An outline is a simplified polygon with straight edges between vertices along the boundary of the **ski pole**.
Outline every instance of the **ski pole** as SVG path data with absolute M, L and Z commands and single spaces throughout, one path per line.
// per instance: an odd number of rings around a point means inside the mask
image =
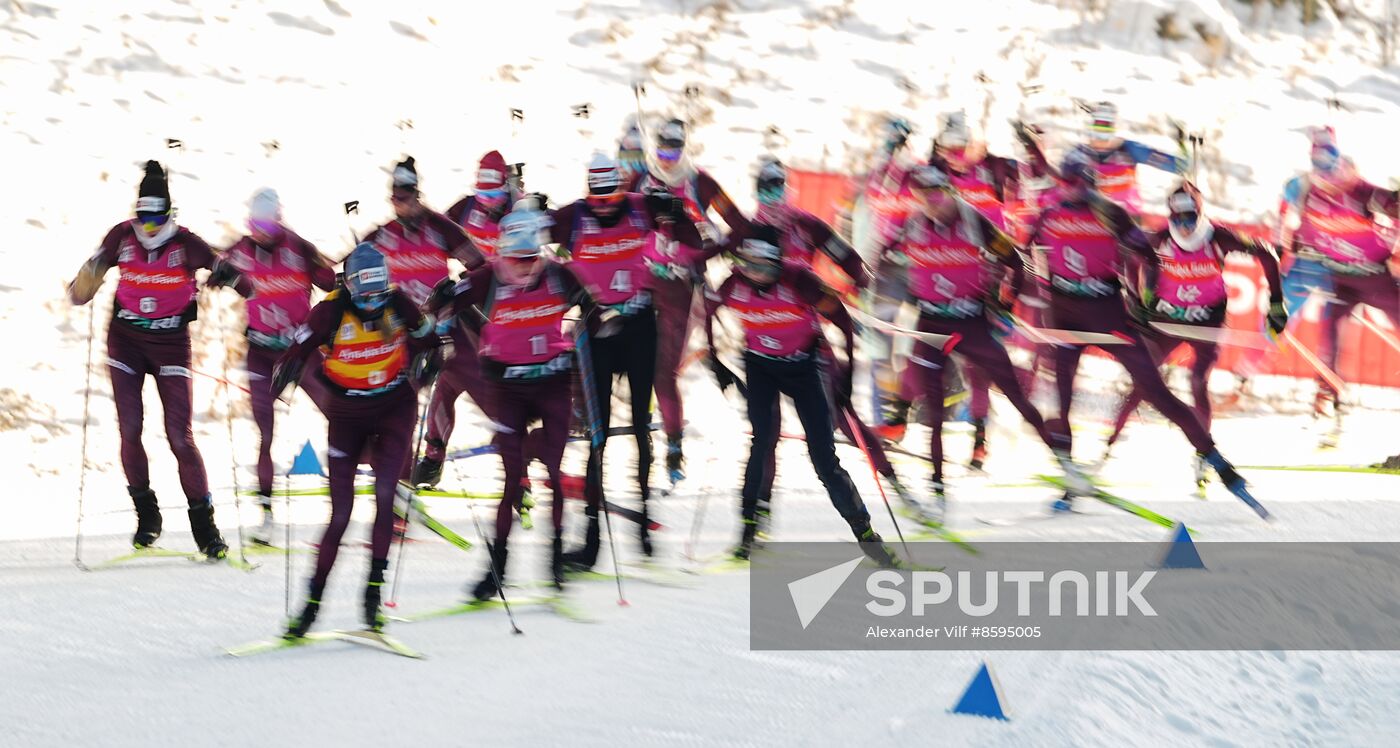
M 514 634 L 520 636 L 524 633 L 518 626 L 506 596 L 502 577 L 496 566 L 494 551 L 494 546 L 484 533 L 478 518 L 474 503 L 468 503 L 473 523 L 488 553 L 488 568 L 496 587 Z
M 292 514 L 291 510 L 292 492 L 290 483 L 292 466 L 289 466 L 288 470 L 284 477 L 283 497 L 284 501 L 284 614 L 290 619 L 291 591 Z M 292 403 L 295 397 L 295 386 L 288 395 L 286 402 L 288 419 L 290 420 L 292 408 Z
M 1280 333 L 1279 337 L 1289 344 L 1310 367 L 1332 388 L 1339 398 L 1345 384 L 1338 374 L 1319 359 L 1313 352 L 1308 349 L 1286 329 Z
M 74 565 L 82 571 L 91 571 L 81 560 L 82 544 L 82 528 L 86 478 L 88 439 L 90 416 L 89 408 L 90 402 L 93 343 L 95 333 L 96 301 L 90 299 L 87 352 L 87 364 L 83 403 L 84 415 L 82 427 L 80 477 L 77 512 L 77 526 L 75 537 Z
M 345 202 L 343 206 L 348 228 L 350 232 L 352 239 L 357 246 L 361 242 L 350 218 L 352 214 L 358 215 L 359 200 L 351 200 Z
M 852 417 L 848 407 L 839 406 L 857 444 L 865 456 L 871 471 L 872 477 L 886 507 L 902 546 L 911 564 L 915 562 L 885 491 L 879 479 L 879 475 L 858 424 Z
M 398 548 L 398 558 L 395 565 L 393 582 L 391 586 L 389 601 L 385 602 L 385 607 L 392 608 L 397 608 L 397 593 L 400 582 L 407 537 L 411 523 L 413 508 L 412 498 L 416 498 L 416 486 L 408 485 L 407 489 L 409 493 L 408 505 L 405 509 L 405 516 L 403 532 L 399 537 Z M 429 410 L 436 386 L 436 378 L 428 389 L 428 396 L 420 412 L 419 429 L 413 457 L 413 463 L 415 466 L 420 458 Z M 377 483 L 382 477 L 376 474 L 375 479 Z
M 603 514 L 613 563 L 618 594 L 618 603 L 621 607 L 630 605 L 624 595 L 622 566 L 618 562 L 612 522 L 603 489 L 601 452 L 606 439 L 601 426 L 601 412 L 595 388 L 595 376 L 586 326 L 588 322 L 584 319 L 577 322 L 576 344 L 583 381 L 583 394 L 590 421 L 591 439 L 590 462 L 598 481 L 599 509 Z
M 241 499 L 237 474 L 238 467 L 234 442 L 233 415 L 233 400 L 232 389 L 229 384 L 229 373 L 228 360 L 230 353 L 230 347 L 227 338 L 227 329 L 222 326 L 222 311 L 216 311 L 213 322 L 220 331 L 224 344 L 224 353 L 222 361 L 222 374 L 226 399 L 226 416 L 225 420 L 230 453 L 230 467 L 236 517 L 238 521 L 239 558 L 249 572 L 257 567 L 249 565 L 246 555 L 244 535 L 244 526 L 241 508 Z M 211 304 L 218 310 L 217 305 Z

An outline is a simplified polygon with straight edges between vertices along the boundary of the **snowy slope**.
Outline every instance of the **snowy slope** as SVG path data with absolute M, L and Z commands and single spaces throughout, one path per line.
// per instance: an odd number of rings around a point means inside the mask
M 282 192 L 290 224 L 336 258 L 349 248 L 341 202 L 361 200 L 357 231 L 387 216 L 387 168 L 405 151 L 418 157 L 429 203 L 443 208 L 469 187 L 478 157 L 491 147 L 527 164 L 527 183 L 561 200 L 578 195 L 589 149 L 610 147 L 633 103 L 629 82 L 648 80 L 647 110 L 691 117 L 698 158 L 742 204 L 750 204 L 750 166 L 770 144 L 796 165 L 839 170 L 858 167 L 885 112 L 912 117 L 921 153 L 939 112 L 965 107 L 996 152 L 1014 153 L 1006 120 L 1020 114 L 1049 126 L 1052 151 L 1075 140 L 1083 123 L 1071 99 L 1115 99 L 1131 133 L 1166 149 L 1168 114 L 1208 133 L 1202 179 L 1220 214 L 1253 218 L 1270 212 L 1283 179 L 1307 165 L 1303 127 L 1331 120 L 1366 176 L 1384 184 L 1400 164 L 1386 140 L 1400 104 L 1400 84 L 1353 20 L 1302 29 L 1288 12 L 1223 0 L 1136 0 L 1085 17 L 1079 3 L 994 0 L 954 9 L 942 2 L 538 2 L 527 4 L 131 0 L 111 3 L 12 1 L 0 8 L 1 216 L 0 330 L 11 347 L 0 366 L 0 446 L 8 489 L 0 504 L 0 580 L 12 610 L 0 619 L 0 720 L 19 745 L 205 742 L 217 745 L 387 739 L 438 745 L 477 737 L 504 743 L 804 744 L 865 742 L 1030 745 L 1101 744 L 1368 744 L 1399 732 L 1394 656 L 1344 653 L 1084 654 L 784 654 L 748 652 L 744 578 L 705 577 L 696 591 L 632 587 L 633 608 L 613 609 L 607 585 L 585 586 L 584 599 L 607 623 L 587 628 L 527 612 L 516 640 L 495 613 L 405 628 L 399 633 L 434 656 L 425 664 L 323 648 L 247 663 L 219 659 L 218 648 L 273 632 L 281 614 L 281 571 L 275 559 L 255 574 L 171 564 L 83 576 L 70 566 L 89 310 L 70 310 L 60 290 L 111 224 L 127 216 L 145 158 L 169 158 L 180 219 L 216 244 L 235 235 L 251 190 L 268 183 Z M 1250 473 L 1280 521 L 1265 527 L 1216 486 L 1210 502 L 1188 498 L 1188 447 L 1174 431 L 1138 423 L 1106 473 L 1137 500 L 1203 528 L 1213 540 L 1379 540 L 1400 537 L 1393 477 Z M 991 530 L 974 519 L 1020 515 L 1050 496 L 1023 483 L 1048 461 L 1000 400 L 991 478 L 956 480 L 954 525 L 987 539 L 1160 540 L 1157 528 L 1105 509 L 1065 525 Z M 708 484 L 700 552 L 718 552 L 737 533 L 734 502 L 745 424 L 698 371 L 690 372 L 692 485 L 661 504 L 664 552 L 679 554 Z M 1239 464 L 1370 461 L 1394 449 L 1394 413 L 1357 413 L 1338 452 L 1317 456 L 1306 418 L 1268 412 L 1220 420 L 1220 444 Z M 111 285 L 100 295 L 85 513 L 89 561 L 117 553 L 131 526 L 101 345 Z M 843 538 L 798 445 L 784 444 L 777 533 L 784 538 Z M 435 541 L 410 546 L 404 606 L 447 604 L 483 564 Z M 233 472 L 222 389 L 198 377 L 196 427 L 227 534 L 233 535 Z M 993 661 L 1015 713 L 1008 725 L 945 714 L 981 659 Z M 196 332 L 199 371 L 217 377 L 242 325 L 227 293 L 207 302 Z M 189 544 L 153 389 L 145 437 L 173 548 Z M 305 438 L 324 446 L 321 419 L 300 397 L 280 424 L 276 453 L 283 465 Z M 365 557 L 355 550 L 344 557 L 327 616 L 348 624 Z M 514 565 L 528 578 L 540 573 L 542 536 L 523 535 Z M 299 501 L 293 516 L 304 539 L 325 516 L 323 502 Z M 489 459 L 448 480 L 487 489 L 498 479 Z M 873 509 L 879 497 L 856 451 L 841 454 Z M 1189 38 L 1167 44 L 1153 34 L 1158 15 L 1171 10 Z M 255 439 L 249 422 L 237 421 L 233 455 L 247 466 Z M 478 419 L 463 414 L 454 445 L 485 442 Z M 433 509 L 469 535 L 467 508 L 449 503 Z M 1224 54 L 1194 34 L 1193 21 L 1227 41 Z M 1325 99 L 1337 91 L 1352 111 L 1329 114 Z M 1150 201 L 1169 182 L 1144 170 Z M 966 459 L 967 440 L 949 436 L 950 458 Z M 610 490 L 624 503 L 632 499 L 617 469 Z M 926 465 L 900 462 L 907 479 L 923 481 Z M 571 104 L 591 103 L 590 120 L 571 117 Z M 185 152 L 165 153 L 166 137 L 183 139 Z M 610 458 L 621 466 L 631 459 L 625 442 Z M 905 444 L 917 448 L 928 436 L 916 428 Z

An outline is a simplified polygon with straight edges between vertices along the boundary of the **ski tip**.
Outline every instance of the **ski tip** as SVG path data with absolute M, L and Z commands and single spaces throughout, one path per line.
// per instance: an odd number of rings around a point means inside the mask
M 630 607 L 630 602 L 625 599 L 619 599 L 617 604 L 621 607 Z

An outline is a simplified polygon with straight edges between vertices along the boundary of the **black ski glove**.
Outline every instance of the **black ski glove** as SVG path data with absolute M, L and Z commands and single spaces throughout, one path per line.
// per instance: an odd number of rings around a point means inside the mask
M 433 349 L 415 354 L 410 367 L 410 379 L 412 384 L 420 389 L 431 385 L 441 369 L 442 360 L 437 349 Z
M 735 374 L 722 363 L 714 349 L 709 352 L 708 362 L 709 366 L 717 381 L 722 393 L 726 392 L 728 388 L 735 385 L 737 381 Z
M 1274 302 L 1270 304 L 1266 317 L 1269 328 L 1276 336 L 1282 334 L 1288 323 L 1289 316 L 1286 310 L 1285 305 L 1281 302 Z
M 837 402 L 848 405 L 851 401 L 853 390 L 854 366 L 849 364 L 843 366 L 838 364 L 839 372 L 839 376 L 837 396 Z
M 291 384 L 299 380 L 305 363 L 297 359 L 284 361 L 279 361 L 274 368 L 272 382 L 272 395 L 274 399 L 280 397 L 281 393 Z
M 427 302 L 426 308 L 435 311 L 449 305 L 452 301 L 455 295 L 454 291 L 456 283 L 449 275 L 438 282 L 435 286 Z
M 221 288 L 227 286 L 234 286 L 239 280 L 241 276 L 240 272 L 232 263 L 221 258 L 216 260 L 205 283 L 206 287 L 213 289 Z

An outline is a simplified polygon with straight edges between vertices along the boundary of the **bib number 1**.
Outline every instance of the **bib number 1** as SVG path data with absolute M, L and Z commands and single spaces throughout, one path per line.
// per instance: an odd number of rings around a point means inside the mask
M 545 335 L 541 334 L 529 337 L 529 341 L 531 348 L 531 355 L 543 355 L 547 353 L 547 340 Z

